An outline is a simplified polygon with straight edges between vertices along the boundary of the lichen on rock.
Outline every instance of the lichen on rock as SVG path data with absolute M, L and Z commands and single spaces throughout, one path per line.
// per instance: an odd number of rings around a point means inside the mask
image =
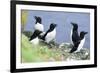
M 90 58 L 90 50 L 86 48 L 84 48 L 81 50 L 79 51 L 81 52 L 75 52 L 77 53 L 72 52 L 74 53 L 69 53 L 72 47 L 73 46 L 69 43 L 63 43 L 59 45 L 59 48 L 62 49 L 63 52 L 65 52 L 64 55 L 65 56 L 67 57 L 66 60 L 89 60 Z

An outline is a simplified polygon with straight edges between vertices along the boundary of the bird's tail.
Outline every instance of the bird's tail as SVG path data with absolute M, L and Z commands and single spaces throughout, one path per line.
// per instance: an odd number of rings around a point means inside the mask
M 77 49 L 74 45 L 69 53 L 72 53 L 77 50 Z

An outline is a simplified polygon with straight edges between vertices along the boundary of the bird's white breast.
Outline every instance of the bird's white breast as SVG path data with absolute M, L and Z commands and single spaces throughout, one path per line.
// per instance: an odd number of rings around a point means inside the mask
M 85 36 L 83 40 L 82 39 L 77 49 L 78 50 L 74 52 L 79 52 L 83 47 L 85 40 Z
M 56 29 L 54 29 L 54 30 L 48 33 L 45 39 L 46 39 L 47 44 L 48 43 L 54 39 L 56 35 Z
M 30 41 L 33 45 L 35 45 L 39 44 L 39 40 L 37 36 L 36 38 Z
M 36 29 L 34 30 L 44 31 L 44 28 L 42 24 L 38 23 L 36 24 L 35 24 L 34 28 Z

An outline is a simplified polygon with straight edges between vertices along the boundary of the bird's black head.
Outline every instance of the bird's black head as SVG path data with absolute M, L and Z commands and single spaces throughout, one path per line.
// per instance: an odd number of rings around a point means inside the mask
M 51 23 L 50 25 L 50 29 L 54 29 L 57 25 L 58 24 Z
M 41 17 L 34 16 L 36 17 L 34 17 L 36 20 L 35 24 L 40 23 L 41 25 L 42 21 Z
M 82 31 L 80 33 L 80 38 L 83 39 L 84 37 L 88 32 Z
M 72 25 L 74 30 L 77 30 L 78 28 L 78 27 L 77 23 L 75 23 L 71 22 Z

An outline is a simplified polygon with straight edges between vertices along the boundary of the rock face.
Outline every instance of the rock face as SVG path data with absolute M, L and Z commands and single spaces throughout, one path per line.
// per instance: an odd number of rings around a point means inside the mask
M 59 50 L 60 48 L 63 52 L 64 57 L 65 56 L 67 61 L 70 60 L 89 60 L 90 58 L 90 50 L 85 48 L 84 47 L 81 51 L 80 49 L 80 52 L 74 53 L 69 53 L 70 49 L 71 51 L 72 45 L 68 43 L 63 43 L 59 45 Z

